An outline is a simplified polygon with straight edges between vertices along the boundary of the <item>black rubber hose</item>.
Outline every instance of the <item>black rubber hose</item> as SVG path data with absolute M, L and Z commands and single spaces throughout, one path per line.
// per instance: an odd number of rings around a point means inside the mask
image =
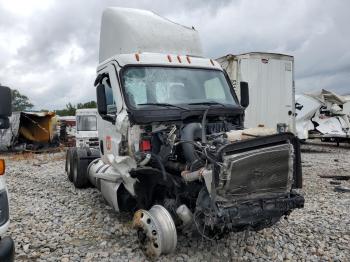
M 195 159 L 196 161 L 197 157 L 194 150 L 194 145 L 191 143 L 194 143 L 195 138 L 200 139 L 200 135 L 202 127 L 201 127 L 200 123 L 190 123 L 188 124 L 182 128 L 181 133 L 181 141 L 192 141 L 190 142 L 186 142 L 182 143 L 182 148 L 184 156 L 187 162 L 192 163 Z
M 153 153 L 151 153 L 152 158 L 157 162 L 161 171 L 162 175 L 164 181 L 167 181 L 167 174 L 164 166 L 159 156 Z
M 207 142 L 206 135 L 206 120 L 208 112 L 210 109 L 210 105 L 205 111 L 203 115 L 202 122 L 202 143 L 206 143 Z

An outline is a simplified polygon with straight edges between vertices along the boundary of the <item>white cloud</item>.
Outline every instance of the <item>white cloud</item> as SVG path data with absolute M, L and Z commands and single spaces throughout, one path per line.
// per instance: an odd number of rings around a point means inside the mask
M 82 59 L 85 54 L 85 53 L 84 49 L 77 44 L 75 43 L 68 43 L 63 49 L 57 56 L 55 59 L 55 61 L 59 66 L 63 68 L 63 69 L 68 67 L 72 64 L 78 63 L 79 60 Z
M 8 11 L 16 15 L 23 16 L 29 16 L 33 15 L 36 11 L 40 10 L 41 11 L 49 9 L 52 6 L 53 2 L 52 0 L 2 0 L 0 3 L 6 11 Z
M 109 0 L 91 1 L 77 0 L 73 1 L 63 0 L 0 0 L 0 83 L 16 88 L 31 98 L 37 109 L 44 108 L 52 109 L 65 106 L 68 102 L 77 103 L 94 99 L 95 95 L 93 84 L 97 63 L 100 19 L 102 11 L 105 7 L 115 5 L 149 9 L 176 22 L 195 27 L 200 33 L 205 53 L 214 58 L 230 53 L 240 53 L 254 51 L 280 52 L 294 55 L 296 63 L 296 83 L 298 91 L 327 88 L 341 92 L 350 92 L 350 32 L 348 11 L 350 7 L 350 2 L 343 0 L 328 2 L 317 0 L 305 1 L 301 0 L 289 1 L 270 0 L 228 1 L 199 1 L 144 0 L 116 1 Z

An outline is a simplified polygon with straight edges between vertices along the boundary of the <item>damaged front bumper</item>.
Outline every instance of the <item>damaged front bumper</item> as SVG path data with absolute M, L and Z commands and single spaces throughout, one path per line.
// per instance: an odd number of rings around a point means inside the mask
M 244 230 L 259 230 L 272 225 L 278 221 L 283 216 L 288 215 L 294 209 L 304 207 L 304 197 L 294 192 L 284 195 L 278 197 L 253 199 L 248 201 L 243 201 L 234 205 L 228 206 L 224 204 L 218 203 L 217 207 L 216 228 L 220 228 L 222 232 L 224 230 L 236 232 Z
M 217 158 L 221 164 L 214 167 L 213 178 L 210 186 L 207 185 L 207 191 L 202 191 L 197 200 L 197 205 L 194 217 L 198 232 L 205 232 L 204 234 L 210 238 L 214 235 L 218 236 L 224 233 L 242 231 L 247 229 L 254 230 L 259 230 L 273 225 L 282 217 L 290 214 L 293 209 L 304 207 L 304 197 L 297 193 L 296 189 L 301 188 L 302 184 L 301 162 L 299 144 L 294 135 L 286 133 L 262 137 L 227 145 L 219 149 Z

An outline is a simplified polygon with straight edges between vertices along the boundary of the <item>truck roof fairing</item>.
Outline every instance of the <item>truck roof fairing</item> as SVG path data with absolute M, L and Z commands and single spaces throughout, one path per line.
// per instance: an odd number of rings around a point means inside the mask
M 193 28 L 186 27 L 159 16 L 152 12 L 144 10 L 134 9 L 128 8 L 110 7 L 103 12 L 101 27 L 99 57 L 99 64 L 112 56 L 119 54 L 123 54 L 143 52 L 161 53 L 168 54 L 170 53 L 182 55 L 202 56 L 202 49 L 198 32 Z

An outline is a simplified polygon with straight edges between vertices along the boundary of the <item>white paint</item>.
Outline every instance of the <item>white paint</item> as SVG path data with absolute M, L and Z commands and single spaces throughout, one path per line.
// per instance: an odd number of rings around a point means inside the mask
M 327 136 L 334 137 L 345 137 L 346 133 L 344 132 L 343 127 L 347 124 L 342 119 L 338 117 L 335 117 L 323 118 L 316 117 L 312 119 L 319 124 L 316 128 L 319 131 L 323 134 Z
M 346 96 L 344 96 L 346 101 L 343 105 L 343 112 L 348 115 L 349 120 L 350 118 L 350 95 Z
M 295 111 L 294 104 L 294 98 L 295 90 L 293 85 L 294 77 L 294 57 L 282 54 L 260 53 L 254 52 L 240 55 L 229 55 L 222 57 L 217 60 L 227 72 L 239 98 L 240 92 L 239 82 L 242 81 L 248 82 L 249 86 L 249 94 L 250 104 L 246 110 L 245 127 L 250 128 L 260 125 L 270 128 L 276 129 L 278 123 L 285 123 L 288 127 L 288 131 L 295 132 L 295 119 L 293 115 Z
M 14 141 L 16 140 L 18 135 L 20 122 L 20 112 L 13 112 L 11 117 L 10 118 L 10 127 L 7 129 L 0 130 L 0 151 L 6 151 L 12 146 L 13 146 Z
M 143 10 L 126 8 L 118 8 L 112 7 L 106 9 L 103 13 L 101 27 L 99 61 L 100 63 L 114 55 L 119 54 L 126 54 L 144 52 L 162 53 L 166 54 L 171 53 L 185 55 L 202 56 L 202 50 L 198 34 L 194 29 L 183 26 L 161 17 L 152 12 Z
M 76 111 L 76 131 L 75 135 L 76 141 L 76 147 L 85 147 L 83 146 L 91 147 L 89 139 L 92 138 L 98 138 L 97 115 L 97 109 L 95 108 L 91 108 L 87 109 L 77 109 Z M 96 130 L 78 130 L 78 119 L 77 117 L 83 117 L 85 116 L 94 116 L 96 119 Z
M 297 135 L 299 139 L 308 139 L 308 135 L 309 131 L 314 129 L 314 125 L 311 121 L 311 119 L 315 113 L 319 110 L 322 105 L 322 103 L 316 99 L 306 95 L 296 95 L 296 100 L 295 98 L 296 106 L 296 127 Z
M 299 95 L 296 96 L 296 107 L 297 119 L 296 117 L 298 139 L 308 139 L 310 130 L 316 130 L 320 132 L 320 136 L 330 138 L 341 137 L 345 138 L 350 136 L 350 122 L 346 111 L 344 111 L 344 106 L 347 102 L 347 98 L 326 90 L 322 90 L 315 93 Z M 343 105 L 343 110 L 339 107 Z M 318 123 L 315 126 L 313 122 Z
M 121 66 L 132 64 L 139 65 L 137 64 L 144 65 L 151 64 L 167 66 L 194 67 L 193 68 L 199 67 L 203 67 L 213 69 L 217 69 L 222 70 L 222 69 L 219 63 L 215 61 L 208 58 L 196 57 L 189 57 L 172 53 L 167 54 L 155 53 L 150 53 L 147 52 L 138 54 L 139 61 L 137 61 L 135 54 L 121 54 L 113 56 L 105 62 L 100 64 L 99 68 L 103 68 L 108 63 L 115 60 L 118 61 L 118 65 Z M 170 56 L 171 62 L 169 60 L 168 55 Z M 180 62 L 178 59 L 179 56 Z

